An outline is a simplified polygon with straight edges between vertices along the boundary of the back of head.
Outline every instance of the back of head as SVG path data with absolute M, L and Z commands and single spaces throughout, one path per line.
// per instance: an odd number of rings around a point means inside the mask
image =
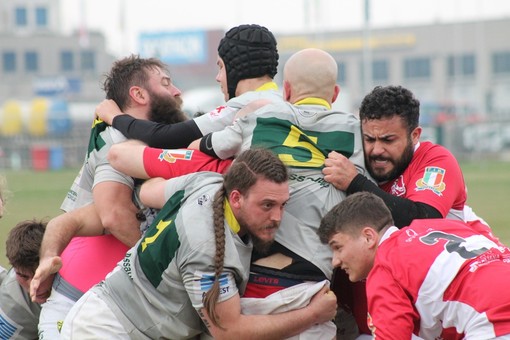
M 254 24 L 244 24 L 230 29 L 221 40 L 218 47 L 218 55 L 223 61 L 226 71 L 229 98 L 234 98 L 238 82 L 243 79 L 256 78 L 264 76 L 268 76 L 272 78 L 276 75 L 279 57 L 277 49 L 277 43 L 273 34 L 265 27 Z
M 129 56 L 115 61 L 109 73 L 105 75 L 105 80 L 103 84 L 103 89 L 106 94 L 106 98 L 114 100 L 121 110 L 124 111 L 129 106 L 130 102 L 129 89 L 133 86 L 138 86 L 146 88 L 150 76 L 148 71 L 153 69 L 158 68 L 168 73 L 166 65 L 156 58 L 141 58 L 137 55 L 131 55 Z
M 314 48 L 307 48 L 294 53 L 286 62 L 284 68 L 284 82 L 288 82 L 294 97 L 298 97 L 298 100 L 307 97 L 313 97 L 322 98 L 330 102 L 333 96 L 337 78 L 338 70 L 338 66 L 336 61 L 330 54 L 323 50 Z
M 288 179 L 288 171 L 286 166 L 277 156 L 267 149 L 257 148 L 253 148 L 245 151 L 238 156 L 232 164 L 230 168 L 224 176 L 224 182 L 225 190 L 227 194 L 235 189 L 244 194 L 256 183 L 257 179 L 262 178 L 277 183 L 285 183 Z
M 411 91 L 401 86 L 376 86 L 363 100 L 360 107 L 360 120 L 376 120 L 386 118 L 391 118 L 394 116 L 399 116 L 407 126 L 408 132 L 413 130 L 419 125 L 419 110 L 420 102 L 416 99 Z
M 45 222 L 33 220 L 27 220 L 19 223 L 10 231 L 6 240 L 6 254 L 10 264 L 15 268 L 28 270 L 34 273 L 39 263 L 39 252 L 46 226 Z
M 349 196 L 330 210 L 324 217 L 321 222 L 318 232 L 319 237 L 323 243 L 327 243 L 334 234 L 338 232 L 347 233 L 353 235 L 359 230 L 366 226 L 371 226 L 380 232 L 384 227 L 393 225 L 393 221 L 391 213 L 382 199 L 374 194 L 367 192 L 359 192 Z

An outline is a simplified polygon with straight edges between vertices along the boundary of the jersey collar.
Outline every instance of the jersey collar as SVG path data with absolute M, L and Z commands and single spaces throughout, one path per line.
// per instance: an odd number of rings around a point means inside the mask
M 262 91 L 273 90 L 278 91 L 278 85 L 276 83 L 272 82 L 268 82 L 264 84 L 256 89 L 255 91 Z
M 236 234 L 240 231 L 240 226 L 232 211 L 231 207 L 227 199 L 225 197 L 224 202 L 224 213 L 225 219 L 231 230 Z
M 318 105 L 323 106 L 330 110 L 331 109 L 331 105 L 325 100 L 321 98 L 313 97 L 307 97 L 294 103 L 294 105 Z

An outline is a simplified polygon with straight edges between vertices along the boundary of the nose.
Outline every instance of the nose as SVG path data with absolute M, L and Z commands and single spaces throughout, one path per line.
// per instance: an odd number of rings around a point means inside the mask
M 336 252 L 333 252 L 332 260 L 332 264 L 333 268 L 340 268 L 342 262 Z
M 375 155 L 381 155 L 383 154 L 385 150 L 384 149 L 383 143 L 379 142 L 380 141 L 376 141 L 372 143 L 371 151 L 370 154 Z
M 283 210 L 283 206 L 282 208 L 277 208 L 273 209 L 271 216 L 271 220 L 278 223 L 281 221 L 284 209 Z
M 174 97 L 176 96 L 180 96 L 181 94 L 181 90 L 174 85 L 172 85 L 171 89 L 171 93 Z

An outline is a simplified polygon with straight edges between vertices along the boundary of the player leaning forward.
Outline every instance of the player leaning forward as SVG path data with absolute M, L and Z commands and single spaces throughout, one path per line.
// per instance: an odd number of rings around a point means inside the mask
M 168 200 L 143 238 L 127 253 L 125 258 L 102 284 L 95 286 L 78 301 L 65 320 L 62 335 L 64 339 L 77 338 L 155 339 L 160 338 L 182 339 L 196 336 L 203 332 L 216 338 L 245 338 L 282 339 L 297 334 L 317 323 L 322 323 L 332 319 L 336 312 L 336 299 L 327 287 L 320 291 L 306 308 L 275 315 L 240 315 L 240 299 L 248 279 L 252 248 L 272 242 L 283 213 L 283 208 L 289 197 L 287 169 L 279 159 L 268 150 L 254 149 L 245 152 L 239 156 L 225 175 L 207 172 L 196 173 L 169 180 L 166 190 Z

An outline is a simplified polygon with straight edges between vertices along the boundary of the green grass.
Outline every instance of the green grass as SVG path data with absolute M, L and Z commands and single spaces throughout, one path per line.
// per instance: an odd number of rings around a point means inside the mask
M 510 245 L 510 162 L 486 161 L 461 163 L 462 168 L 468 189 L 468 199 L 467 203 L 473 208 L 476 213 L 487 221 L 493 230 L 493 233 L 499 237 L 506 245 Z
M 0 265 L 7 266 L 8 264 L 5 254 L 5 241 L 8 231 L 20 221 L 30 219 L 43 219 L 47 221 L 60 213 L 60 206 L 79 169 L 67 169 L 58 171 L 34 172 L 29 170 L 13 171 L 5 171 L 1 174 L 6 177 L 8 192 L 3 217 L 0 221 Z
M 59 208 L 79 169 L 66 169 L 66 170 L 42 172 L 22 171 L 9 171 L 2 173 L 6 178 L 10 194 L 5 209 L 4 217 L 0 221 L 0 265 L 7 266 L 7 261 L 5 257 L 5 238 L 8 231 L 20 221 L 34 218 L 47 220 L 59 214 Z M 510 162 L 481 161 L 476 163 L 472 162 L 461 163 L 468 188 L 468 203 L 478 215 L 484 218 L 491 226 L 495 234 L 506 244 L 510 244 Z

